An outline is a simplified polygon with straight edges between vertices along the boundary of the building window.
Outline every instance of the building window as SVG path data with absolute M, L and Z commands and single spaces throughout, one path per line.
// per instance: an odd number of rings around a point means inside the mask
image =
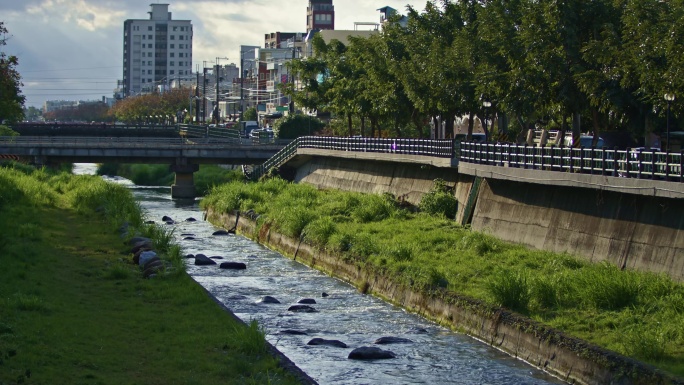
M 170 57 L 174 57 L 175 54 L 172 52 L 170 53 Z
M 175 62 L 174 61 L 170 61 L 170 65 L 169 63 L 170 66 L 175 66 Z
M 152 31 L 153 30 L 152 26 L 148 26 L 148 31 Z
M 176 32 L 178 27 L 176 26 L 174 26 L 172 30 L 175 32 L 175 30 Z
M 175 48 L 174 44 L 170 44 L 170 48 L 173 49 Z
M 148 75 L 152 75 L 152 70 L 148 70 Z
M 170 40 L 175 40 L 175 35 L 170 35 Z
M 170 75 L 174 75 L 174 70 L 170 70 Z
M 183 40 L 184 38 L 184 36 L 183 35 L 179 35 L 179 40 Z
M 152 35 L 148 35 L 148 40 L 153 40 L 153 39 Z

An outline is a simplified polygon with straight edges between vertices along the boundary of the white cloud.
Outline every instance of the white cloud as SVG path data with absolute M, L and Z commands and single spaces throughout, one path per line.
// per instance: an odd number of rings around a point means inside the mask
M 123 24 L 126 19 L 148 19 L 149 4 L 157 1 L 118 0 L 0 0 L 0 10 L 10 34 L 14 36 L 2 50 L 19 56 L 21 73 L 25 80 L 24 92 L 27 96 L 27 105 L 40 105 L 47 99 L 59 99 L 58 91 L 42 91 L 37 89 L 60 88 L 38 83 L 35 78 L 51 77 L 62 81 L 61 86 L 65 88 L 88 88 L 78 82 L 97 81 L 99 89 L 114 88 L 117 80 L 122 77 L 122 42 Z M 305 32 L 308 0 L 286 0 L 279 2 L 268 0 L 229 0 L 215 1 L 175 0 L 167 2 L 174 19 L 191 20 L 194 26 L 193 47 L 193 70 L 204 61 L 212 62 L 217 57 L 229 57 L 221 64 L 239 63 L 239 45 L 264 45 L 264 34 L 275 32 Z M 335 25 L 337 29 L 353 30 L 355 21 L 374 22 L 379 20 L 378 7 L 391 6 L 404 13 L 407 0 L 333 0 L 336 13 Z M 75 96 L 75 91 L 64 95 L 65 99 L 96 98 L 95 92 L 84 91 L 83 97 Z M 112 96 L 105 89 L 100 95 Z

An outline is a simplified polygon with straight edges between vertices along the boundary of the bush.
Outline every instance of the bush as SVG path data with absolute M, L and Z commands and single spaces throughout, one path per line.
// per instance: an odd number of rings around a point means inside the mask
M 296 115 L 292 115 L 279 119 L 274 125 L 274 135 L 281 139 L 294 139 L 301 136 L 313 135 L 324 128 L 325 124 L 316 118 L 307 115 L 297 114 Z
M 430 192 L 429 192 L 423 196 L 419 205 L 420 210 L 431 215 L 440 216 L 453 219 L 456 214 L 458 206 L 458 202 L 451 191 L 446 185 L 444 181 L 440 179 L 436 179 L 433 187 Z

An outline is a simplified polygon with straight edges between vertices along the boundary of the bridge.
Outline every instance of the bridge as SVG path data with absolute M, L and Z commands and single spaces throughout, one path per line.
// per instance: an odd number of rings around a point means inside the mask
M 45 165 L 56 163 L 103 163 L 107 162 L 118 163 L 136 163 L 169 164 L 176 175 L 175 183 L 172 187 L 172 196 L 176 198 L 195 198 L 193 173 L 198 170 L 199 164 L 229 164 L 240 165 L 261 163 L 270 158 L 285 146 L 286 142 L 264 141 L 245 139 L 189 138 L 108 137 L 16 136 L 18 137 L 0 137 L 0 153 L 16 157 L 29 158 L 34 164 Z

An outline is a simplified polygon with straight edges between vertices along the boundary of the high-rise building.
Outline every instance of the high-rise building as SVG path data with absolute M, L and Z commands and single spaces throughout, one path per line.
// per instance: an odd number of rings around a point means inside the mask
M 168 11 L 169 4 L 151 4 L 150 19 L 129 19 L 124 22 L 123 77 L 123 93 L 124 97 L 142 93 L 151 92 L 159 86 L 165 87 L 175 79 L 189 78 L 192 74 L 192 51 L 193 29 L 191 20 L 172 20 L 172 13 Z
M 309 0 L 309 5 L 307 9 L 307 33 L 313 30 L 335 30 L 335 12 L 332 0 Z

